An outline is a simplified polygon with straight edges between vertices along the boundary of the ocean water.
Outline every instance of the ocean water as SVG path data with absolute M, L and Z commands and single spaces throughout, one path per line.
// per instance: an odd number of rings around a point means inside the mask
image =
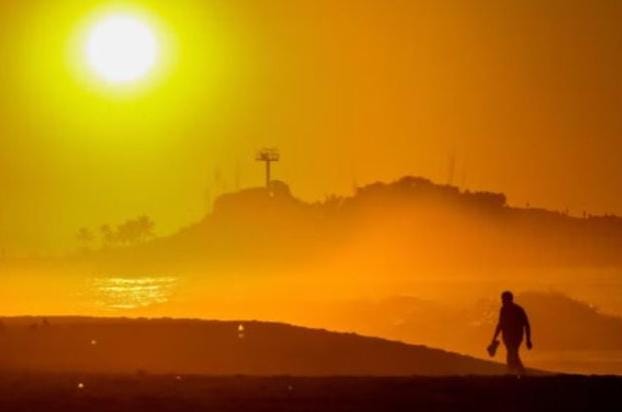
M 0 313 L 5 316 L 28 315 L 38 316 L 73 315 L 148 317 L 190 317 L 220 319 L 251 319 L 279 321 L 337 329 L 330 321 L 325 324 L 292 313 L 296 296 L 290 296 L 279 307 L 279 297 L 270 295 L 271 289 L 264 287 L 263 291 L 270 299 L 273 306 L 269 308 L 246 304 L 246 299 L 254 294 L 256 285 L 250 285 L 239 277 L 229 281 L 224 276 L 217 282 L 210 281 L 208 277 L 197 275 L 189 277 L 166 274 L 150 274 L 142 276 L 125 276 L 121 274 L 78 274 L 3 272 L 1 276 L 0 299 Z M 595 273 L 583 273 L 579 276 L 558 276 L 540 279 L 539 283 L 515 281 L 514 285 L 520 290 L 556 290 L 599 307 L 606 313 L 622 315 L 622 277 L 615 270 Z M 622 348 L 612 351 L 585 351 L 543 352 L 536 350 L 525 355 L 527 363 L 534 367 L 556 371 L 583 373 L 622 374 Z M 440 291 L 453 285 L 454 290 L 465 291 L 473 288 L 478 284 L 464 279 L 454 280 L 444 278 L 435 285 L 430 281 L 426 282 L 429 290 L 438 287 Z M 503 285 L 503 280 L 479 284 L 480 289 L 490 296 Z M 461 296 L 461 302 L 474 302 L 475 293 L 472 300 L 467 296 Z M 412 287 L 415 297 L 417 286 L 416 282 Z M 306 306 L 300 303 L 300 310 L 304 310 Z M 292 309 L 283 311 L 282 306 Z M 331 319 L 324 313 L 324 319 Z
M 176 291 L 178 284 L 178 278 L 165 276 L 159 277 L 153 277 L 145 276 L 136 278 L 124 277 L 98 277 L 91 280 L 88 285 L 86 294 L 94 296 L 91 302 L 95 310 L 118 311 L 141 309 L 170 303 L 171 298 Z

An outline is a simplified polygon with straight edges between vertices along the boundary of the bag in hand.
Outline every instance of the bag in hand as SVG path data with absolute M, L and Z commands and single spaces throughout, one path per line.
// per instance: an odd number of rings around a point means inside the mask
M 487 348 L 487 351 L 490 357 L 494 357 L 499 346 L 500 342 L 498 340 L 494 340 Z

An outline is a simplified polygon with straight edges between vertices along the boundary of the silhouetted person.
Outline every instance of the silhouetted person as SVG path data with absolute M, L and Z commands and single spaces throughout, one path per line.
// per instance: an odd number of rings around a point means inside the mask
M 526 346 L 530 351 L 532 347 L 531 336 L 531 331 L 528 317 L 524 309 L 513 302 L 513 295 L 510 291 L 506 291 L 501 294 L 502 306 L 500 311 L 499 320 L 492 341 L 496 341 L 500 333 L 502 333 L 502 339 L 507 351 L 507 362 L 508 370 L 512 373 L 523 374 L 525 370 L 519 355 L 519 350 L 523 340 L 523 336 L 526 335 Z

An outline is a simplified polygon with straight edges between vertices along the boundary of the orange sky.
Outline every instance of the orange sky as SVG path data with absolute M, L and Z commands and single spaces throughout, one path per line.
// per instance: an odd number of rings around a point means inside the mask
M 74 235 L 79 227 L 115 223 L 146 212 L 156 220 L 161 235 L 199 219 L 206 209 L 206 190 L 211 194 L 262 183 L 262 168 L 251 160 L 256 148 L 267 145 L 279 146 L 284 157 L 275 170 L 275 177 L 287 181 L 299 197 L 313 201 L 329 193 L 350 193 L 354 182 L 364 183 L 416 173 L 445 183 L 452 152 L 456 159 L 455 183 L 471 188 L 506 192 L 512 203 L 582 211 L 622 213 L 620 154 L 622 150 L 622 4 L 615 0 L 588 1 L 484 0 L 465 1 L 345 0 L 134 1 L 116 2 L 65 0 L 4 1 L 0 1 L 0 189 L 0 248 L 10 253 L 53 253 L 75 247 Z M 75 35 L 98 7 L 134 6 L 153 17 L 173 47 L 162 73 L 145 87 L 119 94 L 84 78 L 75 59 Z

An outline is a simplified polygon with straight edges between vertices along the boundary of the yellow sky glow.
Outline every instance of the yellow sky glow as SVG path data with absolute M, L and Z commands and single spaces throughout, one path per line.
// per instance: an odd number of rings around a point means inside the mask
M 74 248 L 77 228 L 114 224 L 144 213 L 156 220 L 158 235 L 166 235 L 203 218 L 211 201 L 220 193 L 263 183 L 263 168 L 252 159 L 257 148 L 277 146 L 283 154 L 273 176 L 290 184 L 295 195 L 307 201 L 322 200 L 327 193 L 350 194 L 354 185 L 395 179 L 408 174 L 425 176 L 442 183 L 451 181 L 463 188 L 506 192 L 511 204 L 544 207 L 573 213 L 622 213 L 620 153 L 622 146 L 620 56 L 622 7 L 619 2 L 565 2 L 564 8 L 549 2 L 511 0 L 503 7 L 489 0 L 471 2 L 319 0 L 238 1 L 164 0 L 31 0 L 27 2 L 0 0 L 0 115 L 4 122 L 0 137 L 0 187 L 6 200 L 0 209 L 0 247 L 8 253 L 61 253 Z M 130 15 L 150 29 L 157 41 L 157 59 L 144 74 L 145 59 L 127 73 L 143 73 L 131 81 L 115 83 L 93 70 L 85 51 L 92 31 L 108 17 Z

